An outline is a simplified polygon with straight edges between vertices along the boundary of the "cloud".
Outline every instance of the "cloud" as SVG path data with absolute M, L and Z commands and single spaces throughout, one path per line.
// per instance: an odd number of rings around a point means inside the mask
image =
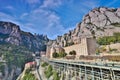
M 29 22 L 33 22 L 34 21 L 38 26 L 40 24 L 39 28 L 37 30 L 39 33 L 39 30 L 43 30 L 41 32 L 46 34 L 50 36 L 48 37 L 52 37 L 53 39 L 53 35 L 56 35 L 61 34 L 64 29 L 63 25 L 61 23 L 60 17 L 55 13 L 51 11 L 47 11 L 42 9 L 38 9 L 34 11 L 32 11 L 34 12 L 30 14 L 33 14 L 29 17 L 31 17 L 31 21 L 30 19 Z
M 11 10 L 15 10 L 15 8 L 13 6 L 9 5 L 10 6 L 6 6 L 5 8 Z
M 24 13 L 20 16 L 21 20 L 27 21 L 24 23 L 24 26 L 27 26 L 23 29 L 26 29 L 34 33 L 38 32 L 42 34 L 44 34 L 42 33 L 46 34 L 51 38 L 55 38 L 55 36 L 62 34 L 65 29 L 63 25 L 61 23 L 60 15 L 59 17 L 55 12 L 50 10 L 51 9 L 46 9 L 44 8 L 49 8 L 49 7 L 53 8 L 54 6 L 54 8 L 60 6 L 61 2 L 61 0 L 44 0 L 43 4 L 41 5 L 37 8 L 33 10 L 29 13 Z
M 44 0 L 43 5 L 42 3 L 41 8 L 52 8 L 60 6 L 62 4 L 62 0 Z
M 35 30 L 32 26 L 34 25 L 29 23 L 24 24 L 19 21 L 17 17 L 14 17 L 5 13 L 1 12 L 0 13 L 0 21 L 5 21 L 14 23 L 20 26 L 21 29 L 28 32 L 29 31 L 33 33 L 35 33 Z
M 26 16 L 30 15 L 27 13 L 23 13 L 20 17 L 20 19 L 22 19 L 26 18 Z
M 36 4 L 40 3 L 40 0 L 27 0 L 25 1 L 29 4 Z
M 47 34 L 48 36 L 49 37 L 53 39 L 54 38 L 58 35 L 64 34 L 65 33 L 74 28 L 76 27 L 74 26 L 73 25 L 68 27 L 68 25 L 65 29 L 65 27 L 61 22 L 61 17 L 54 11 L 50 9 L 52 8 L 56 8 L 64 4 L 65 5 L 62 0 L 44 0 L 42 5 L 41 5 L 37 8 L 33 10 L 28 14 L 25 13 L 21 16 L 27 15 L 27 18 L 24 18 L 25 22 L 26 21 L 25 25 L 27 26 L 29 27 L 26 27 L 31 29 L 29 30 L 35 33 L 36 32 Z M 82 8 L 80 8 L 80 12 L 84 11 L 82 12 L 86 13 L 92 6 L 92 9 L 95 5 L 96 7 L 96 2 L 92 2 L 88 3 L 86 0 L 85 3 L 80 3 L 82 6 Z M 72 4 L 71 6 L 75 6 L 74 3 L 72 3 L 72 0 L 68 5 L 69 7 L 69 4 Z M 29 23 L 33 24 L 35 25 L 26 25 L 27 24 Z M 90 7 L 89 9 L 89 5 L 93 5 Z
M 10 19 L 14 20 L 16 19 L 12 16 L 2 12 L 0 12 L 0 20 L 5 20 L 3 19 L 8 20 L 12 20 Z
M 23 0 L 20 2 L 24 2 L 24 1 L 28 4 L 25 4 L 25 8 L 26 6 L 31 10 L 28 12 L 23 10 L 24 12 L 21 11 L 21 13 L 23 13 L 16 17 L 16 16 L 14 17 L 10 15 L 0 12 L 0 20 L 5 20 L 14 22 L 21 26 L 22 30 L 29 31 L 33 33 L 47 34 L 50 38 L 54 39 L 57 35 L 60 35 L 65 33 L 74 28 L 76 27 L 71 23 L 74 23 L 76 19 L 77 18 L 77 19 L 81 17 L 81 14 L 85 14 L 91 9 L 99 5 L 97 0 L 91 0 L 89 1 L 81 0 L 81 3 L 75 0 L 44 0 Z M 13 7 L 12 6 L 8 6 L 5 8 L 9 9 L 13 9 Z M 62 21 L 62 17 L 64 17 L 65 14 L 65 18 L 66 22 L 64 21 Z M 70 25 L 66 27 L 65 25 L 66 24 L 68 24 Z M 61 10 L 57 11 L 58 7 Z M 75 1 L 76 1 L 76 3 L 75 5 Z M 62 8 L 60 7 L 61 5 L 62 7 Z M 16 8 L 15 8 L 16 10 L 18 9 Z M 65 24 L 64 23 L 61 22 L 65 22 Z M 31 7 L 33 6 L 34 8 Z M 75 16 L 77 17 L 73 17 L 74 16 Z M 34 6 L 35 4 L 35 8 Z M 16 12 L 15 14 L 17 14 Z M 81 8 L 78 8 L 79 7 Z M 65 11 L 66 10 L 68 11 Z M 60 11 L 62 12 L 59 12 Z M 61 15 L 62 13 L 62 16 Z
M 30 23 L 27 23 L 25 24 L 21 27 L 24 31 L 34 33 L 32 34 L 36 33 L 36 28 L 35 30 L 34 24 Z

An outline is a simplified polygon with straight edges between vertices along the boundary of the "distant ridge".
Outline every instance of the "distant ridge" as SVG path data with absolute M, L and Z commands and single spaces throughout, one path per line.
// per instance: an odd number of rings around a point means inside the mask
M 22 31 L 19 26 L 11 22 L 8 22 L 0 21 L 0 42 L 4 42 L 14 44 L 19 46 L 20 45 L 24 46 L 33 51 L 39 51 L 44 50 L 45 52 L 46 48 L 46 43 L 47 43 L 49 39 L 48 40 L 47 36 L 41 35 L 34 35 L 29 32 Z

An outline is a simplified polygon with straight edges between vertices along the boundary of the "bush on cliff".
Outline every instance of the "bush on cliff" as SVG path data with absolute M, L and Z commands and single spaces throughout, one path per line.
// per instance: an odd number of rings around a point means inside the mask
M 60 78 L 57 72 L 55 70 L 53 73 L 53 80 L 60 80 Z
M 50 64 L 45 72 L 44 72 L 47 79 L 51 78 L 49 77 L 52 76 L 53 72 L 51 71 L 53 70 L 51 65 Z

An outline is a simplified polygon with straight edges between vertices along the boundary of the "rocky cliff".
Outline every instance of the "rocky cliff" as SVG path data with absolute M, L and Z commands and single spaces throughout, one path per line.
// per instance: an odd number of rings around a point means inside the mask
M 92 10 L 87 14 L 85 15 L 80 23 L 78 23 L 75 29 L 70 31 L 69 32 L 64 34 L 65 35 L 59 36 L 55 39 L 57 40 L 51 41 L 47 44 L 50 45 L 52 45 L 59 44 L 63 46 L 65 46 L 70 45 L 75 43 L 79 43 L 79 38 L 82 37 L 89 37 L 91 36 L 95 38 L 106 36 L 111 36 L 114 34 L 112 33 L 119 32 L 120 32 L 120 8 L 114 9 L 116 8 L 112 8 L 100 7 L 101 8 L 96 8 Z
M 30 34 L 32 33 L 22 31 L 19 26 L 15 24 L 10 22 L 6 22 L 0 21 L 0 64 L 1 62 L 0 67 L 0 80 L 16 80 L 16 77 L 21 73 L 22 69 L 23 68 L 25 63 L 33 60 L 33 55 L 32 57 L 33 52 L 38 51 L 45 51 L 46 49 L 46 43 L 47 43 L 49 39 L 48 40 L 47 36 L 43 35 L 39 35 L 35 34 L 36 35 Z M 5 61 L 3 64 L 2 61 Z
M 41 51 L 39 50 L 45 50 L 47 41 L 50 40 L 46 37 L 48 36 L 42 35 L 35 35 L 37 34 L 34 35 L 28 32 L 25 32 L 20 29 L 18 25 L 15 24 L 10 22 L 6 22 L 0 21 L 0 42 L 5 42 L 17 45 L 19 46 L 20 45 L 25 46 L 29 49 L 33 51 L 39 51 L 37 50 Z

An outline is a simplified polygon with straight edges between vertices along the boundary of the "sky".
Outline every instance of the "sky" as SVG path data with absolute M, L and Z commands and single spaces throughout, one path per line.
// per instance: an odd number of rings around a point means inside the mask
M 5 21 L 12 22 L 20 26 L 21 30 L 33 33 L 34 35 L 34 33 L 47 35 L 49 39 L 54 39 L 59 35 L 61 35 L 68 32 L 68 31 L 73 29 L 76 27 L 77 23 L 81 22 L 84 15 L 88 13 L 91 10 L 97 7 L 102 7 L 119 8 L 120 6 L 120 0 L 0 0 L 0 21 Z

